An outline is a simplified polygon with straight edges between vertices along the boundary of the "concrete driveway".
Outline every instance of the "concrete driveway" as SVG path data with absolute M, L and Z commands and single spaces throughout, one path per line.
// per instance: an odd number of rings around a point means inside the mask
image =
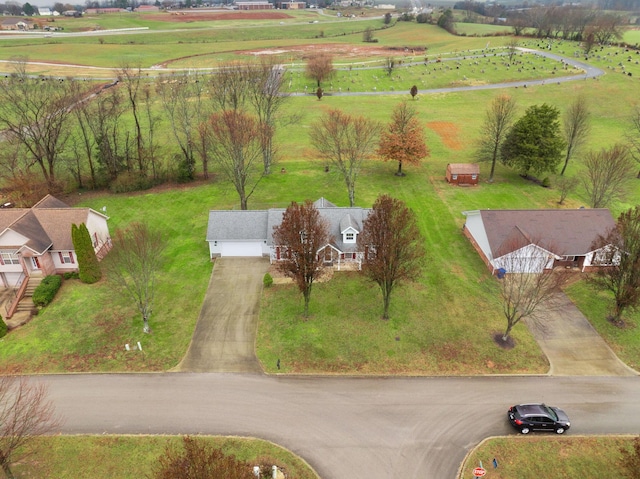
M 186 355 L 174 371 L 195 372 L 216 372 L 261 373 L 262 369 L 257 361 L 254 349 L 263 277 L 269 266 L 269 261 L 264 258 L 217 258 L 194 333 Z
M 540 315 L 541 319 L 536 321 L 529 320 L 525 322 L 550 362 L 549 374 L 556 376 L 632 376 L 638 374 L 620 360 L 579 310 L 564 293 L 560 293 L 554 300 L 554 308 L 548 308 Z

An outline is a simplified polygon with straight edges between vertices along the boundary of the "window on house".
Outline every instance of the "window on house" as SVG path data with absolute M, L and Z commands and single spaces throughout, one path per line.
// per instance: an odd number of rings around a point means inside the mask
M 348 242 L 353 242 L 355 239 L 355 235 L 353 232 L 349 232 L 345 234 L 345 241 Z
M 62 263 L 66 264 L 70 264 L 72 263 L 72 259 L 70 253 L 71 252 L 62 252 L 61 257 L 62 255 Z
M 474 180 L 478 177 L 477 176 L 476 174 L 472 174 L 472 180 Z
M 13 264 L 14 265 L 18 265 L 19 263 L 19 259 L 17 255 L 13 253 L 7 252 L 1 252 L 0 255 L 2 260 L 2 264 L 9 265 Z
M 452 180 L 457 180 L 458 175 L 457 174 L 453 174 L 452 176 Z

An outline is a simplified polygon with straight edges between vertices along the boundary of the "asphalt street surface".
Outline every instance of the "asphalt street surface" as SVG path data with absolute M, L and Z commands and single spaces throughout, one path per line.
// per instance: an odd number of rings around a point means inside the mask
M 454 478 L 466 452 L 484 438 L 493 435 L 516 434 L 505 418 L 508 407 L 515 403 L 539 401 L 564 408 L 573 423 L 569 434 L 639 434 L 640 427 L 640 380 L 636 377 L 480 377 L 458 378 L 365 378 L 271 377 L 256 374 L 196 373 L 165 373 L 161 374 L 79 375 L 40 376 L 37 380 L 45 382 L 57 410 L 65 419 L 62 433 L 75 434 L 219 434 L 257 437 L 269 440 L 288 448 L 307 460 L 323 479 Z

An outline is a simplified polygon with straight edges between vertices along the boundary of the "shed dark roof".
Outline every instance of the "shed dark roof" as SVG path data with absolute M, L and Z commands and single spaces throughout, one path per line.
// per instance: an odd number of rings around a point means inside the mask
M 615 222 L 608 209 L 559 209 L 543 210 L 480 210 L 480 212 L 493 257 L 499 257 L 523 246 L 523 242 L 527 244 L 534 243 L 558 255 L 583 255 L 592 251 L 591 246 L 599 235 L 605 235 L 615 226 Z

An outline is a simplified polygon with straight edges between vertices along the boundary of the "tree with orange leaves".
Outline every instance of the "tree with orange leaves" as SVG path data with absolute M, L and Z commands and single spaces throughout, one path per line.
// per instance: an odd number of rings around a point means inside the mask
M 381 135 L 377 154 L 385 161 L 393 160 L 398 161 L 398 170 L 395 176 L 405 176 L 402 167 L 403 162 L 415 165 L 418 165 L 421 159 L 429 156 L 429 151 L 424 140 L 424 129 L 420 124 L 418 119 L 416 110 L 405 102 L 401 102 L 394 110 L 392 115 L 392 119 L 388 127 Z

